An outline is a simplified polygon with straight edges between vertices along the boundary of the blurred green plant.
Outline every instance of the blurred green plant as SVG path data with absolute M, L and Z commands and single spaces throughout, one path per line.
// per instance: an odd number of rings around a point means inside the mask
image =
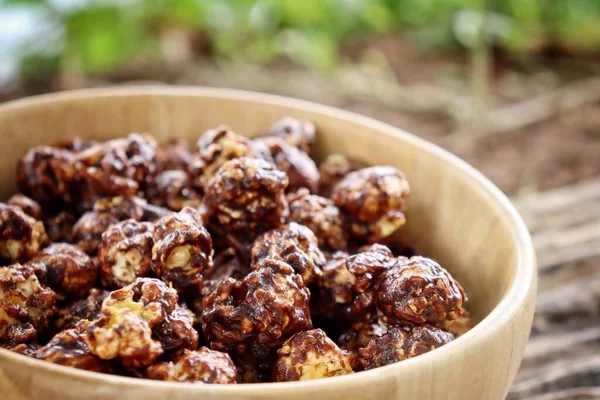
M 201 37 L 215 58 L 256 63 L 269 63 L 284 56 L 318 70 L 329 71 L 340 62 L 340 43 L 363 34 L 385 34 L 402 32 L 415 39 L 423 47 L 472 48 L 477 45 L 482 20 L 485 42 L 498 45 L 510 52 L 531 52 L 555 47 L 568 52 L 593 51 L 600 49 L 600 0 L 510 0 L 490 2 L 484 16 L 478 7 L 479 0 L 106 0 L 0 0 L 0 13 L 4 7 L 28 7 L 43 15 L 52 29 L 18 49 L 24 72 L 33 71 L 37 65 L 47 69 L 76 69 L 84 73 L 100 73 L 112 70 L 134 60 L 164 59 L 169 45 L 164 39 L 168 32 L 178 32 L 190 39 Z

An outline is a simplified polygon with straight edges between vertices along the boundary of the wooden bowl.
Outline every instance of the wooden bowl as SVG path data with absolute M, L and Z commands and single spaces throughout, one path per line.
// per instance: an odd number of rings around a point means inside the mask
M 446 346 L 415 358 L 381 368 L 344 376 L 313 381 L 243 385 L 200 385 L 151 381 L 87 372 L 40 361 L 0 349 L 0 392 L 5 399 L 137 399 L 152 400 L 205 399 L 240 400 L 269 399 L 277 400 L 308 399 L 402 399 L 491 400 L 504 398 L 519 367 L 531 327 L 536 289 L 536 263 L 531 241 L 525 225 L 509 201 L 493 184 L 459 158 L 417 137 L 390 126 L 359 115 L 312 103 L 269 95 L 222 89 L 155 87 L 122 87 L 61 93 L 15 101 L 0 106 L 0 133 L 4 144 L 0 148 L 0 192 L 5 198 L 14 191 L 14 170 L 17 159 L 33 146 L 73 136 L 102 140 L 122 136 L 130 132 L 150 132 L 160 140 L 174 135 L 194 141 L 207 129 L 222 123 L 229 124 L 236 132 L 254 134 L 262 132 L 279 117 L 289 115 L 314 121 L 318 129 L 317 157 L 336 151 L 372 164 L 394 165 L 405 172 L 411 185 L 411 195 L 408 207 L 408 233 L 424 254 L 439 261 L 462 283 L 470 299 L 468 306 L 478 323 L 471 331 Z

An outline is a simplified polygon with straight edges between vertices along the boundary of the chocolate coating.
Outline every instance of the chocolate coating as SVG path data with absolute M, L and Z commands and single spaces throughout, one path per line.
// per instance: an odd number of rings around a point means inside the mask
M 99 198 L 109 196 L 135 196 L 139 190 L 143 190 L 151 184 L 156 172 L 155 165 L 157 143 L 151 136 L 133 133 L 124 138 L 111 140 L 106 142 L 97 144 L 76 154 L 75 168 L 78 176 L 82 183 L 82 189 L 83 207 L 86 208 Z
M 55 292 L 76 298 L 84 295 L 92 288 L 96 281 L 98 270 L 97 266 L 88 255 L 77 247 L 73 245 L 65 243 L 56 243 L 47 247 L 37 254 L 28 264 L 34 267 L 38 276 L 43 282 L 52 288 Z
M 376 339 L 370 341 L 366 347 L 358 350 L 358 360 L 362 368 L 366 370 L 384 366 L 418 356 L 442 346 L 448 343 L 454 339 L 453 335 L 428 325 L 424 325 L 411 328 L 392 327 L 384 334 Z
M 179 170 L 186 171 L 192 159 L 192 155 L 189 148 L 188 144 L 185 140 L 178 138 L 172 138 L 158 145 L 156 153 L 156 169 L 157 173 L 169 170 Z
M 42 222 L 38 221 L 26 214 L 19 208 L 15 206 L 9 206 L 0 202 L 0 257 L 10 262 L 24 262 L 28 260 L 41 249 L 48 239 Z
M 186 206 L 191 206 L 196 207 L 200 205 L 201 199 L 199 192 L 193 186 L 189 176 L 185 171 L 179 170 L 166 170 L 157 175 L 153 186 L 148 191 L 147 195 L 151 202 L 156 205 L 168 208 L 175 211 L 179 211 Z
M 238 158 L 225 163 L 217 173 L 208 183 L 204 200 L 211 227 L 241 238 L 251 241 L 265 231 L 279 227 L 284 224 L 289 212 L 284 192 L 288 184 L 288 177 L 272 164 L 262 160 L 247 158 Z
M 321 274 L 321 268 L 325 263 L 325 255 L 319 250 L 317 238 L 309 228 L 293 222 L 279 228 L 268 231 L 257 238 L 252 248 L 252 265 L 255 267 L 259 265 L 262 260 L 269 259 L 281 260 L 292 266 L 296 272 L 301 275 L 305 283 L 308 284 L 317 279 Z
M 420 257 L 405 258 L 401 257 L 397 259 L 393 267 L 386 271 L 377 290 L 377 308 L 393 321 L 406 321 L 418 324 L 428 323 L 435 326 L 442 327 L 446 320 L 452 320 L 458 317 L 463 304 L 467 299 L 462 287 L 445 269 L 431 259 Z
M 237 370 L 233 362 L 227 353 L 211 350 L 206 347 L 203 347 L 194 351 L 186 350 L 173 361 L 156 363 L 148 368 L 145 373 L 146 377 L 150 379 L 168 381 L 213 384 L 233 384 L 237 383 Z
M 296 192 L 292 193 L 287 196 L 290 210 L 289 220 L 306 226 L 314 232 L 317 238 L 320 247 L 334 251 L 344 250 L 348 250 L 348 243 L 341 213 L 337 206 L 329 199 L 317 195 L 313 195 L 306 189 L 301 189 Z
M 367 168 L 352 172 L 347 175 L 334 187 L 331 198 L 346 216 L 351 235 L 358 240 L 370 243 L 376 243 L 393 234 L 405 224 L 406 220 L 404 214 L 405 204 L 410 191 L 405 175 L 395 168 L 379 166 Z
M 264 360 L 270 357 L 275 349 L 294 333 L 312 328 L 309 306 L 310 293 L 304 285 L 302 278 L 286 263 L 274 260 L 264 260 L 256 269 L 240 281 L 230 278 L 224 280 L 213 293 L 204 298 L 201 319 L 203 332 L 210 342 L 213 349 L 236 353 L 248 360 Z
M 10 206 L 14 206 L 20 208 L 24 213 L 37 220 L 42 220 L 42 210 L 40 204 L 36 201 L 24 195 L 20 194 L 15 194 L 6 202 Z
M 308 188 L 312 193 L 318 190 L 320 175 L 317 167 L 313 160 L 304 152 L 290 145 L 280 138 L 274 137 L 265 137 L 263 138 L 258 138 L 253 141 L 254 146 L 257 151 L 266 161 L 273 162 L 281 171 L 285 172 L 289 180 L 288 191 L 292 192 L 302 188 Z
M 322 196 L 329 198 L 336 184 L 340 182 L 345 176 L 352 172 L 366 167 L 367 165 L 357 160 L 351 159 L 339 153 L 334 153 L 326 156 L 326 157 L 319 165 L 320 178 L 319 193 Z
M 54 323 L 55 332 L 74 328 L 79 321 L 84 320 L 93 321 L 99 317 L 103 300 L 109 295 L 109 292 L 98 288 L 95 288 L 90 291 L 88 296 L 83 299 L 73 301 L 58 309 Z
M 269 128 L 268 135 L 275 137 L 282 138 L 288 145 L 295 147 L 304 152 L 310 154 L 316 135 L 316 128 L 312 122 L 287 116 L 278 120 Z
M 227 161 L 243 157 L 257 157 L 249 139 L 235 133 L 227 126 L 222 125 L 214 129 L 207 130 L 200 138 L 197 143 L 198 153 L 190 165 L 189 171 L 196 187 L 200 188 L 205 187 L 207 183 Z
M 83 337 L 85 330 L 90 322 L 85 320 L 78 323 L 75 328 L 65 330 L 57 334 L 44 346 L 38 349 L 33 355 L 35 358 L 61 365 L 95 372 L 111 373 L 112 369 L 109 363 L 92 354 L 89 349 Z
M 180 291 L 188 293 L 200 293 L 204 275 L 209 274 L 212 264 L 213 249 L 211 236 L 202 225 L 202 215 L 195 209 L 186 207 L 177 213 L 172 213 L 162 218 L 156 223 L 154 235 L 154 245 L 152 249 L 152 269 L 157 276 L 166 282 L 171 284 Z
M 372 311 L 375 305 L 375 297 L 377 288 L 379 284 L 379 277 L 393 264 L 393 256 L 387 247 L 380 245 L 373 245 L 365 251 L 352 256 L 347 256 L 341 252 L 335 253 L 333 257 L 323 268 L 323 275 L 319 284 L 323 297 L 321 305 L 328 313 L 334 313 L 340 311 L 354 319 L 362 316 Z
M 52 290 L 41 285 L 32 266 L 15 264 L 7 267 L 0 267 L 0 342 L 14 345 L 35 340 L 37 334 L 45 332 L 48 328 L 51 319 L 55 312 L 54 307 L 56 296 Z
M 86 343 L 92 353 L 105 360 L 118 359 L 123 366 L 137 368 L 151 364 L 165 352 L 178 352 L 187 349 L 195 349 L 198 342 L 198 334 L 193 328 L 193 316 L 190 311 L 179 306 L 177 292 L 159 280 L 150 278 L 137 278 L 133 283 L 111 293 L 103 302 L 100 315 L 89 327 L 85 337 Z
M 353 373 L 348 353 L 342 351 L 320 328 L 298 333 L 286 341 L 278 351 L 278 356 L 273 368 L 273 380 L 279 382 L 319 379 Z
M 149 276 L 151 270 L 154 224 L 147 222 L 139 222 L 133 219 L 129 219 L 110 226 L 102 235 L 102 240 L 99 250 L 98 256 L 100 263 L 100 274 L 102 285 L 108 288 L 120 288 L 133 282 L 136 278 Z
M 72 205 L 78 197 L 76 188 L 77 178 L 75 167 L 75 153 L 61 148 L 48 146 L 38 146 L 29 150 L 19 161 L 17 165 L 17 184 L 20 191 L 25 195 L 43 204 L 53 207 L 57 207 L 65 205 Z

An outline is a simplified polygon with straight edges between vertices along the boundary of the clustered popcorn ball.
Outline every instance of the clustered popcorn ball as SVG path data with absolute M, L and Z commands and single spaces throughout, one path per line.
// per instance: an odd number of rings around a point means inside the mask
M 206 132 L 198 139 L 196 151 L 177 138 L 160 144 L 149 134 L 134 134 L 101 143 L 77 139 L 31 149 L 18 161 L 16 177 L 19 191 L 0 207 L 0 346 L 40 360 L 84 370 L 164 381 L 225 384 L 309 380 L 349 374 L 409 359 L 446 344 L 472 327 L 462 287 L 439 263 L 419 255 L 403 238 L 409 183 L 402 171 L 390 166 L 370 166 L 339 154 L 330 154 L 319 165 L 310 157 L 317 133 L 311 122 L 284 116 L 258 138 L 248 139 L 224 125 Z

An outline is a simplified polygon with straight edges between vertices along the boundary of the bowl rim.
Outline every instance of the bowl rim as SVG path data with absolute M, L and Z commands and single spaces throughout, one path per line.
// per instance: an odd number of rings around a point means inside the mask
M 38 95 L 10 101 L 0 104 L 0 118 L 3 113 L 47 104 L 101 98 L 139 96 L 158 97 L 194 97 L 217 98 L 262 104 L 266 106 L 281 106 L 294 110 L 305 111 L 371 128 L 379 133 L 398 138 L 453 165 L 462 175 L 473 183 L 472 187 L 488 196 L 510 227 L 512 242 L 517 251 L 517 267 L 510 286 L 498 304 L 470 331 L 446 345 L 431 352 L 397 363 L 367 371 L 317 380 L 229 385 L 187 383 L 158 381 L 92 372 L 50 363 L 0 348 L 0 361 L 8 361 L 37 369 L 46 369 L 48 373 L 60 374 L 97 384 L 115 384 L 142 389 L 184 390 L 193 392 L 229 395 L 259 395 L 266 390 L 285 390 L 293 386 L 298 389 L 316 389 L 325 388 L 334 384 L 341 385 L 352 383 L 358 385 L 365 383 L 374 377 L 394 377 L 409 368 L 418 368 L 435 361 L 436 357 L 458 352 L 475 341 L 481 341 L 506 328 L 521 309 L 531 291 L 536 291 L 537 271 L 536 258 L 530 235 L 522 218 L 506 195 L 481 173 L 459 157 L 424 139 L 388 124 L 363 115 L 314 102 L 276 95 L 243 90 L 213 87 L 145 85 L 81 89 Z

